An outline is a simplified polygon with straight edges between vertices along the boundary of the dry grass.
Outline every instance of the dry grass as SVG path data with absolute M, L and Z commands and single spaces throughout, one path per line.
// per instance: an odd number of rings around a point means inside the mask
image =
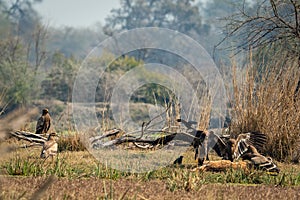
M 282 172 L 277 176 L 271 176 L 262 171 L 254 171 L 230 170 L 218 173 L 193 171 L 190 169 L 196 166 L 196 162 L 193 157 L 193 152 L 190 150 L 184 153 L 183 166 L 170 166 L 162 167 L 156 170 L 137 174 L 128 172 L 124 172 L 112 169 L 105 163 L 97 161 L 88 151 L 63 151 L 59 153 L 58 157 L 53 160 L 49 159 L 45 161 L 39 158 L 41 147 L 27 149 L 13 149 L 12 151 L 6 152 L 6 156 L 1 157 L 0 163 L 0 185 L 1 189 L 0 198 L 7 199 L 29 199 L 33 197 L 37 197 L 43 199 L 83 199 L 87 197 L 94 199 L 98 198 L 103 199 L 120 199 L 124 197 L 126 199 L 152 199 L 159 198 L 194 199 L 204 195 L 208 199 L 213 199 L 217 196 L 223 199 L 237 199 L 242 196 L 249 197 L 248 199 L 260 198 L 266 195 L 267 199 L 288 197 L 297 198 L 300 182 L 300 169 L 299 165 L 294 165 L 279 163 Z M 21 141 L 10 140 L 8 145 L 19 146 Z M 280 186 L 297 186 L 295 187 L 278 187 Z M 213 160 L 219 159 L 212 156 Z M 256 192 L 261 190 L 261 194 Z M 260 187 L 253 186 L 260 185 Z
M 86 149 L 83 142 L 82 142 L 80 137 L 79 134 L 75 133 L 71 134 L 70 134 L 63 136 L 60 137 L 57 142 L 58 142 L 59 152 L 66 151 L 82 151 Z
M 234 134 L 242 132 L 255 131 L 259 131 L 267 134 L 269 141 L 263 153 L 269 155 L 278 160 L 285 161 L 290 161 L 294 152 L 300 148 L 299 140 L 300 126 L 300 95 L 295 94 L 300 75 L 298 63 L 292 61 L 283 63 L 279 61 L 259 70 L 253 67 L 251 62 L 249 66 L 241 71 L 233 64 L 233 98 L 231 99 L 232 111 L 232 117 L 231 132 Z
M 19 149 L 14 147 L 20 146 L 20 141 L 12 140 L 1 142 L 0 173 L 0 199 L 27 199 L 31 198 L 54 199 L 83 199 L 88 197 L 94 199 L 156 199 L 160 198 L 171 199 L 193 199 L 201 197 L 208 199 L 260 199 L 264 198 L 271 199 L 299 199 L 300 171 L 300 166 L 281 162 L 277 163 L 281 169 L 279 176 L 271 176 L 262 171 L 229 170 L 219 173 L 191 171 L 191 168 L 196 166 L 192 151 L 185 152 L 182 166 L 168 166 L 140 174 L 120 171 L 111 168 L 104 162 L 99 162 L 86 150 L 78 134 L 61 135 L 58 142 L 60 150 L 58 157 L 45 161 L 39 158 L 41 147 L 28 149 Z M 280 161 L 287 161 L 291 159 L 295 150 L 299 150 L 300 116 L 299 107 L 300 103 L 299 94 L 295 97 L 295 92 L 300 75 L 299 66 L 295 63 L 284 63 L 285 68 L 282 68 L 283 63 L 276 63 L 263 69 L 264 73 L 254 68 L 250 65 L 241 72 L 234 64 L 233 69 L 233 93 L 231 101 L 232 109 L 232 116 L 231 133 L 237 133 L 251 131 L 260 131 L 268 135 L 269 141 L 263 153 L 268 154 Z M 207 120 L 210 107 L 209 105 L 200 116 Z M 198 124 L 199 128 L 207 127 L 206 120 L 202 124 Z M 159 159 L 164 159 L 162 154 Z
M 191 168 L 196 167 L 196 162 L 194 159 L 194 154 L 192 150 L 189 150 L 183 154 L 184 157 L 182 166 L 171 166 L 173 160 L 170 159 L 169 166 L 159 168 L 155 170 L 143 173 L 136 174 L 129 172 L 124 172 L 117 170 L 111 169 L 108 161 L 112 160 L 108 157 L 106 162 L 103 158 L 100 163 L 89 151 L 64 151 L 59 153 L 57 157 L 52 160 L 50 159 L 44 160 L 39 158 L 41 147 L 35 147 L 37 148 L 23 149 L 13 149 L 8 152 L 1 152 L 6 155 L 1 157 L 1 163 L 0 167 L 2 174 L 12 175 L 33 176 L 40 176 L 52 174 L 61 177 L 91 177 L 115 179 L 130 177 L 144 180 L 155 179 L 169 179 L 177 181 L 181 180 L 181 178 L 175 178 L 174 174 L 181 176 L 185 173 L 190 173 L 197 177 L 200 174 L 189 172 Z M 215 180 L 213 173 L 204 173 L 206 178 L 211 177 L 209 181 L 205 183 L 216 182 L 232 182 L 239 183 L 243 178 L 245 183 L 253 183 L 252 177 L 244 179 L 248 173 L 252 173 L 254 177 L 261 179 L 260 183 L 273 184 L 277 184 L 280 180 L 280 176 L 272 181 L 266 181 L 269 176 L 263 172 L 258 171 L 257 173 L 252 171 L 244 173 L 245 177 L 239 177 L 237 176 L 235 180 L 229 180 L 225 177 L 236 175 L 241 172 L 233 172 L 221 173 L 219 178 Z M 298 165 L 291 165 L 280 163 L 279 166 L 282 170 L 282 174 L 294 176 L 290 180 L 286 180 L 285 185 L 300 185 L 300 169 Z M 214 160 L 221 159 L 213 155 L 209 156 Z M 19 146 L 20 141 L 15 141 L 15 146 Z M 137 153 L 139 151 L 131 150 Z M 9 145 L 13 145 L 12 141 Z M 163 159 L 167 160 L 170 158 L 165 158 Z M 166 155 L 169 155 L 167 151 Z

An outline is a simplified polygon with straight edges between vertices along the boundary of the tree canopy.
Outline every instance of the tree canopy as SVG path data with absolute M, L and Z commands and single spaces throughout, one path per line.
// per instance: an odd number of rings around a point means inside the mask
M 135 28 L 146 27 L 157 27 L 168 28 L 179 31 L 186 34 L 194 36 L 201 34 L 204 30 L 202 26 L 202 18 L 199 12 L 199 7 L 195 4 L 193 0 L 164 0 L 166 1 L 154 0 L 147 1 L 139 0 L 121 0 L 121 8 L 117 9 L 113 9 L 110 16 L 106 20 L 106 24 L 104 27 L 105 33 L 109 35 L 113 34 L 113 32 L 123 30 L 127 30 Z

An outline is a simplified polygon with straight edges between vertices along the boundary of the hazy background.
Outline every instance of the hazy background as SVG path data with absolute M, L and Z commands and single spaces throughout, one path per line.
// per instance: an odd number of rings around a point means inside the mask
M 280 160 L 291 156 L 291 142 L 298 141 L 299 131 L 299 123 L 300 53 L 300 17 L 300 2 L 292 0 L 281 1 L 273 0 L 211 0 L 206 2 L 189 0 L 115 0 L 111 1 L 81 0 L 0 0 L 0 118 L 20 107 L 48 107 L 55 119 L 57 132 L 74 130 L 71 105 L 74 82 L 82 63 L 88 54 L 102 41 L 123 31 L 144 27 L 168 28 L 185 34 L 201 44 L 213 59 L 224 79 L 228 95 L 228 116 L 221 116 L 235 123 L 236 132 L 255 131 L 259 130 L 272 136 L 274 146 L 270 145 L 268 150 Z M 187 61 L 171 53 L 157 49 L 138 49 L 121 56 L 112 62 L 109 55 L 104 55 L 102 61 L 97 57 L 91 59 L 91 66 L 108 66 L 98 83 L 95 98 L 97 105 L 96 116 L 101 118 L 103 127 L 108 129 L 113 127 L 111 112 L 107 104 L 110 100 L 114 86 L 123 75 L 144 63 L 156 63 L 174 67 L 185 77 L 196 76 L 187 80 L 195 90 L 207 91 L 206 86 Z M 157 103 L 164 107 L 172 98 L 172 91 L 155 84 L 149 84 L 141 87 L 133 93 L 130 100 L 135 106 L 131 117 L 137 120 L 147 121 L 149 114 L 148 110 L 141 111 L 141 105 Z M 207 127 L 211 121 L 199 119 Z M 99 70 L 92 71 L 89 67 L 89 73 L 98 74 Z M 210 99 L 208 91 L 205 95 L 198 95 Z M 210 117 L 209 105 L 207 109 L 206 116 Z M 200 82 L 202 87 L 198 88 Z
M 0 109 L 7 110 L 12 110 L 21 105 L 34 105 L 45 107 L 41 104 L 47 104 L 53 114 L 60 116 L 64 110 L 60 104 L 72 102 L 72 91 L 77 72 L 86 56 L 101 42 L 107 38 L 125 30 L 143 27 L 158 27 L 171 29 L 187 35 L 198 41 L 215 59 L 216 64 L 221 59 L 223 63 L 228 62 L 227 52 L 214 51 L 214 46 L 224 38 L 223 28 L 225 24 L 221 19 L 237 10 L 235 6 L 239 0 L 222 1 L 216 0 L 205 3 L 201 1 L 185 0 L 167 0 L 163 1 L 155 0 L 150 1 L 138 0 L 115 0 L 109 1 L 99 0 L 77 1 L 67 0 L 0 0 L 0 31 L 2 39 L 0 46 L 0 62 L 2 74 L 0 84 L 2 95 Z M 109 102 L 112 89 L 122 75 L 142 63 L 158 63 L 178 68 L 184 75 L 193 74 L 185 60 L 162 50 L 143 49 L 127 53 L 111 64 L 104 79 L 100 79 L 95 101 L 100 102 Z M 133 94 L 132 101 L 138 103 L 151 103 L 158 101 L 164 105 L 167 91 L 159 86 L 153 84 L 142 87 Z M 196 87 L 201 78 L 191 79 L 191 84 Z M 100 65 L 96 57 L 93 65 Z M 144 117 L 136 116 L 137 120 Z M 103 112 L 98 115 L 103 117 Z
M 63 26 L 82 27 L 93 26 L 97 21 L 104 25 L 105 19 L 110 13 L 111 9 L 120 7 L 119 0 L 75 0 L 77 1 L 71 0 L 45 0 L 38 4 L 34 5 L 34 7 L 43 18 L 43 23 L 48 23 L 52 26 L 59 27 Z

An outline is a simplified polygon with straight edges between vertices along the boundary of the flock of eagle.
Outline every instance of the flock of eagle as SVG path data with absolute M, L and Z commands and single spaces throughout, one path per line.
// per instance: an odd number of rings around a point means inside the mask
M 238 135 L 236 139 L 231 138 L 227 136 L 220 136 L 211 131 L 197 131 L 193 144 L 195 151 L 195 157 L 198 161 L 198 166 L 202 166 L 205 160 L 209 160 L 208 155 L 209 150 L 212 149 L 216 152 L 218 156 L 222 157 L 223 160 L 228 160 L 232 162 L 239 159 L 250 161 L 250 165 L 257 169 L 261 169 L 271 173 L 279 173 L 279 169 L 273 161 L 271 157 L 265 156 L 259 153 L 259 150 L 262 150 L 267 141 L 267 137 L 264 133 L 256 132 L 242 133 Z
M 240 158 L 243 160 L 247 160 L 256 168 L 262 169 L 271 172 L 279 173 L 279 169 L 273 161 L 271 157 L 267 157 L 259 153 L 259 152 L 263 147 L 266 143 L 268 137 L 264 134 L 259 132 L 252 132 L 239 134 L 236 139 L 226 136 L 220 136 L 211 131 L 201 131 L 197 130 L 192 144 L 194 148 L 195 152 L 195 158 L 198 162 L 198 167 L 202 166 L 206 160 L 209 160 L 208 155 L 209 152 L 212 148 L 223 160 L 227 160 L 231 162 Z M 46 142 L 44 143 L 41 154 L 41 158 L 45 158 L 52 157 L 56 155 L 58 150 L 58 145 L 56 141 L 57 134 L 53 132 L 49 134 Z M 38 119 L 36 127 L 36 134 L 46 134 L 49 130 L 51 123 L 51 118 L 48 109 L 42 109 L 42 116 Z M 173 162 L 175 164 L 181 164 L 182 162 L 183 156 L 181 156 Z

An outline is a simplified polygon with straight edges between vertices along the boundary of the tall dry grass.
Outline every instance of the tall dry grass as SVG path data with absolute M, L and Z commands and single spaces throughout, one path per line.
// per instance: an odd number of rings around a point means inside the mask
M 286 60 L 274 57 L 272 62 L 261 67 L 254 67 L 257 63 L 252 64 L 253 59 L 250 53 L 250 64 L 245 68 L 241 70 L 233 63 L 233 94 L 231 99 L 232 111 L 231 133 L 236 134 L 241 132 L 258 131 L 265 133 L 269 139 L 263 153 L 269 155 L 278 160 L 283 161 L 291 161 L 294 152 L 299 151 L 300 146 L 299 142 L 300 126 L 300 94 L 296 90 L 300 77 L 300 68 L 298 59 L 293 60 L 289 59 Z
M 74 133 L 76 134 L 72 134 L 65 136 L 60 137 L 58 141 L 57 140 L 58 146 L 58 148 L 59 152 L 66 151 L 82 151 L 86 150 L 86 146 L 85 148 L 84 143 L 79 135 L 80 134 Z

